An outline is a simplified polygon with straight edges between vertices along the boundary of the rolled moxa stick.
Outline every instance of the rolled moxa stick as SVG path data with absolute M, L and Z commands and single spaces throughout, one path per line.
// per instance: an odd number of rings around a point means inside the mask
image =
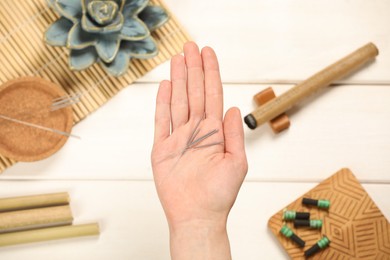
M 69 205 L 64 206 L 60 206 L 34 209 L 15 211 L 7 212 L 0 213 L 0 234 L 3 233 L 42 228 L 56 226 L 71 225 L 73 221 L 72 213 Z
M 73 238 L 87 236 L 92 236 L 99 235 L 99 226 L 96 222 L 92 224 L 76 225 L 69 226 L 55 227 L 25 231 L 9 233 L 4 234 L 0 234 L 0 247 L 4 246 L 8 246 L 21 244 L 38 242 L 56 240 L 60 239 Z
M 47 194 L 28 196 L 19 197 L 5 198 L 0 199 L 0 212 L 12 211 L 19 210 L 37 208 L 52 206 L 56 206 L 65 205 L 69 204 L 70 200 L 68 193 L 55 193 L 51 194 Z
M 303 82 L 298 84 L 278 97 L 259 107 L 254 111 L 245 117 L 244 120 L 249 128 L 253 129 L 285 112 L 297 103 L 301 101 L 306 97 L 314 93 L 320 89 L 329 85 L 333 82 L 351 73 L 378 55 L 378 48 L 372 43 L 368 43 L 342 59 L 322 70 Z

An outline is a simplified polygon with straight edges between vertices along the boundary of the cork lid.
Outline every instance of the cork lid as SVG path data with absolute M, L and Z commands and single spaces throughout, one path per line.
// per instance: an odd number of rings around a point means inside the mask
M 67 95 L 64 91 L 55 84 L 37 77 L 25 77 L 19 79 L 7 82 L 0 87 L 0 115 L 26 122 L 70 133 L 73 125 L 73 110 L 69 107 L 54 111 L 50 111 L 51 104 L 53 99 Z M 36 161 L 46 158 L 58 151 L 65 143 L 69 137 L 58 134 L 4 119 L 0 117 L 0 154 L 17 161 L 23 161 L 27 162 Z

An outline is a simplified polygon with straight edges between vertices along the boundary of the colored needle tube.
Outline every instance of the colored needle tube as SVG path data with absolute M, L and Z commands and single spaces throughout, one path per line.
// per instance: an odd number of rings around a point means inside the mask
M 304 227 L 308 227 L 314 229 L 321 229 L 322 227 L 322 220 L 307 220 L 297 219 L 295 220 L 294 221 L 294 226 L 295 228 Z
M 284 210 L 283 213 L 283 220 L 289 221 L 287 220 L 303 219 L 307 220 L 310 219 L 310 213 L 308 212 L 298 212 L 290 210 Z
M 303 198 L 302 200 L 302 204 L 312 206 L 317 206 L 319 208 L 328 209 L 330 206 L 330 202 L 329 200 L 325 200 L 319 199 L 321 200 L 316 200 L 308 198 Z
M 291 239 L 294 242 L 300 247 L 304 247 L 305 245 L 305 241 L 304 241 L 299 237 L 289 228 L 285 225 L 280 229 L 280 233 L 287 238 Z
M 320 239 L 317 243 L 307 250 L 306 249 L 305 254 L 304 252 L 305 257 L 309 257 L 317 253 L 323 249 L 329 246 L 330 242 L 330 241 L 325 235 L 324 237 Z

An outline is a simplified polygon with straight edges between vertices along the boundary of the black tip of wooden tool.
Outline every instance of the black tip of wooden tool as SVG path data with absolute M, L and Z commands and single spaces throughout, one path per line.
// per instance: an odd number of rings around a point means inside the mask
M 257 123 L 256 120 L 252 114 L 248 114 L 250 115 L 245 116 L 244 121 L 250 129 L 255 129 L 257 127 Z

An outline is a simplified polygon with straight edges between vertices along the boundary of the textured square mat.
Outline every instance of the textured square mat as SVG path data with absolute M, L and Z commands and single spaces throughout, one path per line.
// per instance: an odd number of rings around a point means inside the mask
M 163 6 L 169 13 L 170 19 L 163 27 L 152 33 L 159 46 L 159 55 L 152 59 L 146 60 L 132 60 L 128 73 L 119 78 L 110 77 L 96 64 L 87 70 L 80 72 L 72 72 L 68 67 L 68 51 L 64 48 L 57 48 L 46 45 L 43 40 L 44 31 L 59 17 L 52 9 L 48 8 L 45 0 L 18 0 L 16 1 L 0 1 L 0 84 L 24 76 L 39 76 L 62 86 L 67 93 L 86 93 L 78 104 L 73 106 L 75 124 L 79 122 L 105 103 L 122 89 L 154 68 L 161 63 L 169 59 L 174 55 L 181 52 L 183 44 L 191 39 L 161 0 L 151 0 L 150 4 Z M 0 155 L 0 173 L 16 162 Z
M 293 222 L 286 222 L 296 235 L 306 241 L 306 245 L 303 249 L 299 248 L 296 244 L 279 233 L 283 223 L 282 217 L 283 209 L 272 216 L 268 223 L 269 227 L 291 258 L 296 259 L 304 259 L 304 251 L 308 249 L 325 235 L 329 238 L 331 242 L 329 247 L 314 255 L 312 259 L 390 259 L 390 224 L 349 169 L 343 169 L 338 172 L 290 204 L 286 206 L 286 209 L 291 210 L 311 212 L 311 219 L 323 219 L 323 226 L 321 230 L 293 228 Z M 315 199 L 329 199 L 331 203 L 329 210 L 325 210 L 314 207 L 307 207 L 301 203 L 303 197 Z

